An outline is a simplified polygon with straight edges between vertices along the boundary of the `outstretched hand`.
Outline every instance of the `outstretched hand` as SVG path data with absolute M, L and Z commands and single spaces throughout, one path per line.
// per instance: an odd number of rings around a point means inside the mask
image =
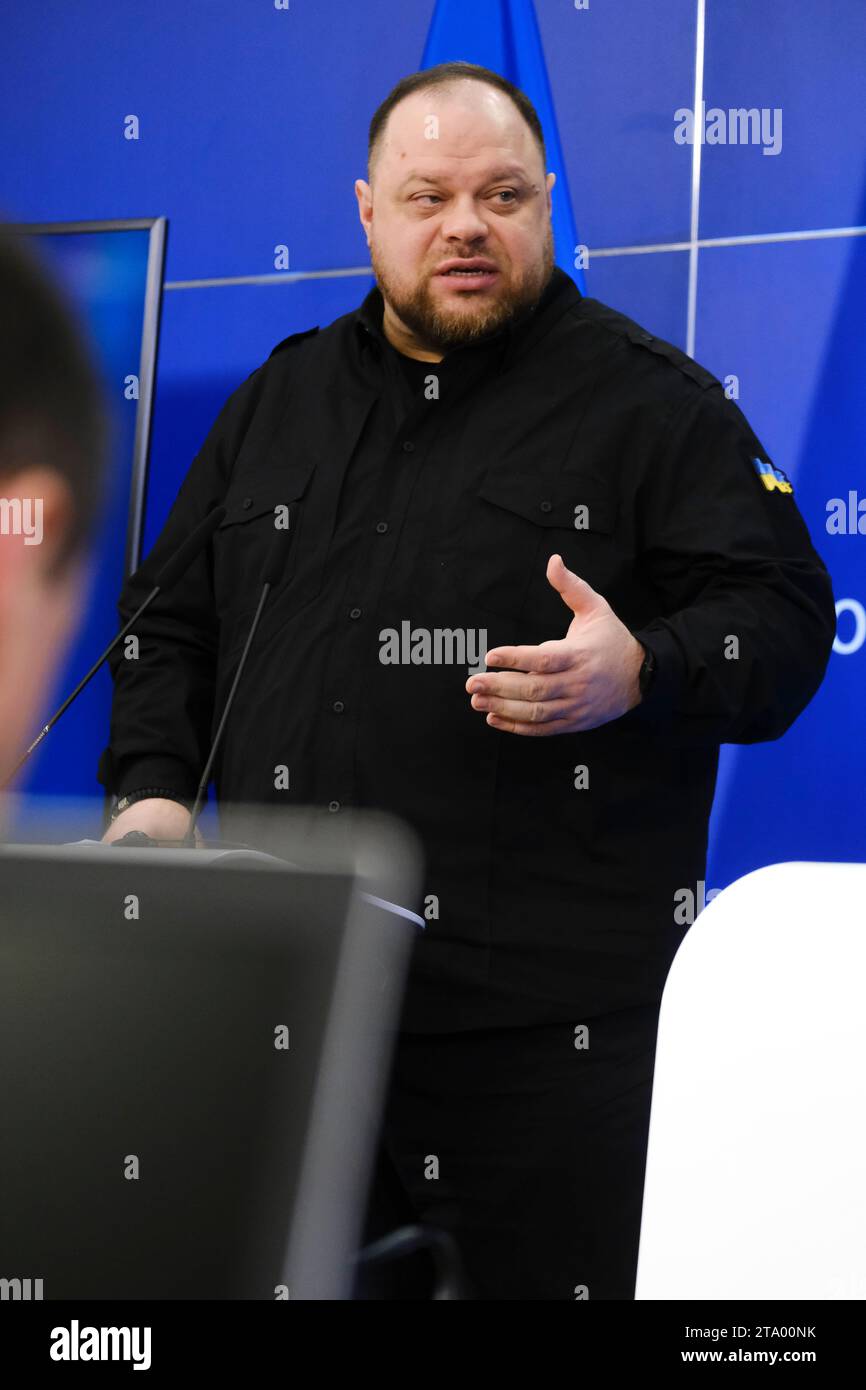
M 487 723 L 505 732 L 541 736 L 589 730 L 617 718 L 641 701 L 638 678 L 645 650 L 618 618 L 604 597 L 566 567 L 560 555 L 552 555 L 547 565 L 547 579 L 574 615 L 564 638 L 534 645 L 496 647 L 486 653 L 485 665 L 504 669 L 472 675 L 465 684 L 474 709 L 487 712 Z

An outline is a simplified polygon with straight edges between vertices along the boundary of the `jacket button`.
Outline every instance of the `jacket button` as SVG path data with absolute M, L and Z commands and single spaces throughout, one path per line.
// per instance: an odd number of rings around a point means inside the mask
M 341 699 L 333 702 L 332 708 L 335 713 L 339 714 L 344 712 L 345 706 Z
M 353 607 L 349 612 L 349 617 L 354 620 L 360 618 L 362 612 L 361 608 L 357 607 Z
M 339 811 L 341 806 L 340 802 L 336 800 L 333 800 L 329 802 L 327 810 L 331 813 L 335 813 Z
M 545 500 L 540 503 L 540 510 L 546 514 L 552 512 L 552 504 L 549 500 Z
M 402 445 L 402 449 L 404 453 L 410 453 L 414 451 L 415 447 L 414 443 L 411 441 L 404 441 Z
M 252 505 L 253 500 L 252 497 L 244 497 L 242 504 L 243 509 L 249 509 Z
M 376 525 L 376 532 L 380 534 L 385 534 L 388 530 L 388 523 L 384 521 L 379 521 Z

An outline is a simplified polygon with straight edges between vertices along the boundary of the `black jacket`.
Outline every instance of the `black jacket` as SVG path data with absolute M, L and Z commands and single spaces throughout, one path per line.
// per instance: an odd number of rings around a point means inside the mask
M 423 908 L 429 924 L 416 952 L 406 1026 L 432 1030 L 582 1016 L 657 998 L 684 928 L 674 916 L 682 894 L 702 880 L 719 743 L 772 740 L 784 733 L 818 688 L 831 650 L 836 622 L 831 584 L 785 480 L 717 379 L 682 353 L 589 297 L 557 268 L 536 310 L 483 342 L 459 348 L 437 364 L 408 363 L 382 337 L 380 293 L 325 329 L 289 337 L 230 397 L 195 459 L 156 546 L 120 596 L 123 620 L 148 590 L 156 568 L 209 509 L 223 501 L 228 512 L 212 543 L 175 591 L 162 597 L 138 626 L 139 660 L 114 659 L 114 712 L 100 779 L 115 793 L 159 785 L 191 797 L 259 595 L 265 554 L 276 516 L 288 521 L 290 542 L 284 573 L 265 611 L 215 772 L 219 801 L 318 804 L 327 816 L 355 806 L 378 806 L 404 817 L 420 835 L 428 860 Z M 544 578 L 553 552 L 598 590 L 658 661 L 648 698 L 623 717 L 586 733 L 530 739 L 493 730 L 464 689 L 474 648 L 563 637 L 572 615 Z

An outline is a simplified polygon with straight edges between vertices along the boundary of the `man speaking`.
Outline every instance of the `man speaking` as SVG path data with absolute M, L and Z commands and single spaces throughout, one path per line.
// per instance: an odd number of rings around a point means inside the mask
M 396 1056 L 368 1234 L 418 1220 L 452 1232 L 476 1298 L 633 1298 L 658 1001 L 683 929 L 677 907 L 703 880 L 719 744 L 779 738 L 819 688 L 836 629 L 832 589 L 786 480 L 712 374 L 620 314 L 581 294 L 554 260 L 543 132 L 531 103 L 507 81 L 485 69 L 454 62 L 403 79 L 372 117 L 367 181 L 354 186 L 377 283 L 356 312 L 285 340 L 228 400 L 190 469 L 159 540 L 120 598 L 125 620 L 148 590 L 155 570 L 214 505 L 227 510 L 208 550 L 140 623 L 138 660 L 114 660 L 115 708 L 100 777 L 118 799 L 109 839 L 134 829 L 179 838 L 258 602 L 273 528 L 287 530 L 287 553 L 250 653 L 213 775 L 219 801 L 317 805 L 325 816 L 371 806 L 403 816 L 426 848 L 425 932 L 416 949 Z

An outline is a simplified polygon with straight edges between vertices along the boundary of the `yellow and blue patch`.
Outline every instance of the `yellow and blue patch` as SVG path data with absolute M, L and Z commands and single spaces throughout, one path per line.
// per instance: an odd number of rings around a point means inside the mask
M 769 491 L 777 490 L 793 494 L 793 486 L 781 470 L 775 467 L 768 461 L 755 457 L 751 461 L 763 486 Z

